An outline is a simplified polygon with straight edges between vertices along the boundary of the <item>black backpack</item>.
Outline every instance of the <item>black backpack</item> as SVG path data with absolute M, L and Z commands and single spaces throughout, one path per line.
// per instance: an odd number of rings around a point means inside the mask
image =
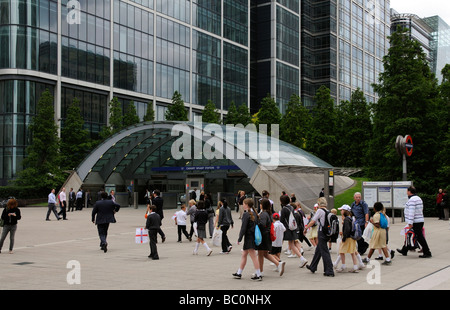
M 322 209 L 325 213 L 325 219 L 324 224 L 321 228 L 322 233 L 323 233 L 327 240 L 327 241 L 336 242 L 338 238 L 339 234 L 339 221 L 337 215 L 334 214 L 327 210 Z

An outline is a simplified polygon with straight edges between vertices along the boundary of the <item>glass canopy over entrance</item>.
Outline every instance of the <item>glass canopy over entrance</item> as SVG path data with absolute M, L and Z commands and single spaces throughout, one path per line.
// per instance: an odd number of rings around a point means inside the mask
M 212 171 L 223 170 L 230 172 L 243 172 L 250 178 L 259 166 L 268 171 L 288 166 L 310 169 L 329 169 L 333 167 L 316 156 L 262 132 L 257 133 L 249 127 L 244 128 L 231 126 L 204 123 L 186 122 L 165 122 L 144 122 L 127 128 L 109 138 L 96 148 L 81 164 L 77 169 L 78 174 L 83 182 L 89 182 L 89 177 L 95 174 L 97 180 L 107 183 L 112 174 L 120 174 L 123 180 L 146 179 L 158 173 L 203 173 Z

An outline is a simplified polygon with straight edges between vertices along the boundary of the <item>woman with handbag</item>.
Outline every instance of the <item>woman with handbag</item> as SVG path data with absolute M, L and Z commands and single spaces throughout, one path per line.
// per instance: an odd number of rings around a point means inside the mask
M 14 241 L 15 233 L 17 229 L 17 221 L 21 219 L 21 213 L 18 207 L 18 201 L 12 198 L 8 200 L 7 205 L 4 209 L 2 213 L 1 218 L 3 221 L 3 228 L 0 240 L 0 253 L 3 246 L 4 241 L 8 233 L 10 234 L 10 238 L 9 253 L 12 254 L 13 252 Z

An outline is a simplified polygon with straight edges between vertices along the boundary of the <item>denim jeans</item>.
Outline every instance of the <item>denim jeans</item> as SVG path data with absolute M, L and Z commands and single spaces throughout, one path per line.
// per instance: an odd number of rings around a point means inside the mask
M 13 250 L 14 242 L 14 238 L 17 227 L 17 224 L 13 225 L 9 225 L 5 224 L 2 231 L 0 242 L 0 251 L 1 251 L 4 241 L 5 240 L 8 233 L 10 233 L 10 241 L 9 250 L 11 251 Z

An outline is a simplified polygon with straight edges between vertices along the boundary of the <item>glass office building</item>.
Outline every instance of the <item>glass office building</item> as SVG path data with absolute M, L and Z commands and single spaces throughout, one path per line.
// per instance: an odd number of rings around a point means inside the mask
M 383 70 L 382 59 L 388 49 L 388 41 L 387 37 L 390 33 L 390 0 L 253 0 L 251 11 L 251 100 L 252 112 L 257 112 L 261 99 L 269 93 L 275 98 L 283 114 L 292 93 L 298 94 L 306 106 L 310 107 L 314 106 L 314 96 L 319 87 L 324 85 L 330 89 L 332 97 L 337 105 L 343 100 L 349 100 L 352 92 L 358 88 L 362 90 L 369 102 L 375 102 L 377 98 L 371 84 L 377 81 L 378 76 Z
M 249 103 L 249 5 L 247 0 L 60 0 L 0 0 L 0 132 L 0 185 L 4 185 L 21 170 L 26 147 L 32 142 L 28 126 L 35 112 L 37 101 L 44 90 L 48 88 L 54 97 L 55 121 L 63 128 L 67 109 L 75 97 L 79 99 L 86 127 L 95 139 L 108 120 L 108 104 L 113 97 L 117 97 L 122 104 L 123 112 L 129 104 L 135 105 L 139 119 L 143 118 L 149 105 L 153 105 L 156 120 L 163 120 L 165 112 L 175 91 L 181 94 L 192 121 L 198 115 L 210 99 L 223 115 L 233 100 L 237 105 Z

